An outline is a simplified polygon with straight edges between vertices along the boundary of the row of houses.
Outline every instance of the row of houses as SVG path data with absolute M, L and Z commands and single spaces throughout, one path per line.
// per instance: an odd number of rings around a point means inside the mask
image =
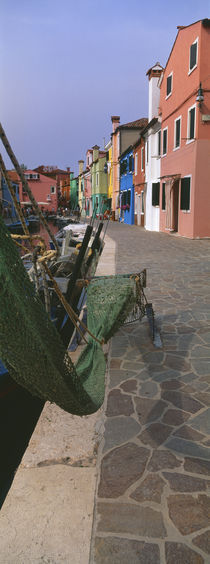
M 141 225 L 148 230 L 176 233 L 189 238 L 210 237 L 210 57 L 210 19 L 204 19 L 187 26 L 178 26 L 178 32 L 164 69 L 158 61 L 148 71 L 148 118 L 141 118 L 125 124 L 120 124 L 120 116 L 111 116 L 112 132 L 110 138 L 103 151 L 96 145 L 86 153 L 85 170 L 83 160 L 79 160 L 79 177 L 78 196 L 80 208 L 89 216 L 95 208 L 103 210 L 107 205 L 112 211 L 112 218 L 126 223 Z
M 61 206 L 69 205 L 74 210 L 79 204 L 82 215 L 89 217 L 95 212 L 101 213 L 109 209 L 113 220 L 143 226 L 147 230 L 174 233 L 191 238 L 199 238 L 210 237 L 210 45 L 210 19 L 204 19 L 187 26 L 178 26 L 177 35 L 164 69 L 158 61 L 147 71 L 148 85 L 148 117 L 143 117 L 124 124 L 120 124 L 120 116 L 111 116 L 112 130 L 109 140 L 101 150 L 98 144 L 87 150 L 85 160 L 79 160 L 79 173 L 77 177 L 68 167 L 66 171 L 53 167 L 39 166 L 34 171 L 26 170 L 25 174 L 35 198 L 42 209 L 54 212 Z M 27 194 L 23 190 L 16 174 L 13 170 L 10 177 L 16 185 L 21 205 L 26 206 L 30 203 Z
M 78 202 L 78 176 L 76 179 L 68 166 L 66 170 L 59 169 L 57 166 L 46 166 L 42 165 L 33 170 L 29 170 L 25 167 L 23 171 L 29 186 L 37 202 L 40 209 L 45 212 L 53 213 L 57 213 L 58 208 L 64 208 L 69 205 L 71 200 L 72 209 L 76 209 Z M 22 184 L 18 175 L 15 170 L 10 170 L 6 172 L 11 182 L 18 201 L 23 209 L 28 209 L 32 207 L 29 197 Z M 9 188 L 3 175 L 2 174 L 0 185 L 0 199 L 3 203 L 3 211 L 5 216 L 9 215 L 15 217 L 15 209 Z

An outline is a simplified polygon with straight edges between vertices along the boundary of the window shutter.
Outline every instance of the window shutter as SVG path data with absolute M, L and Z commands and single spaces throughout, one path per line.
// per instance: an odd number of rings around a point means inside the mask
M 167 152 L 167 129 L 163 131 L 163 154 L 166 154 Z
M 155 206 L 159 206 L 159 200 L 160 188 L 160 184 L 159 182 L 157 183 L 153 183 L 152 186 L 152 205 Z
M 181 181 L 181 202 L 180 209 L 183 210 L 189 210 L 190 208 L 190 181 L 191 181 L 190 177 L 186 178 L 182 178 Z
M 171 75 L 167 77 L 167 96 L 171 93 L 172 85 L 172 77 Z
M 176 148 L 179 147 L 180 143 L 180 119 L 176 121 L 176 144 L 175 146 Z
M 162 183 L 162 210 L 165 210 L 166 209 L 165 194 L 165 183 Z
M 190 70 L 196 65 L 197 59 L 197 43 L 195 43 L 191 45 L 190 50 Z
M 193 139 L 195 135 L 195 108 L 192 108 L 189 113 L 190 115 L 190 128 L 189 135 L 190 139 Z

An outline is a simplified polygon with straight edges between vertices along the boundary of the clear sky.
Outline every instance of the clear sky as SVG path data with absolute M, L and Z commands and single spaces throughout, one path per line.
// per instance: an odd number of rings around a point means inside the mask
M 210 18 L 210 0 L 178 0 L 174 1 L 152 0 L 1 0 L 0 66 L 1 72 L 0 100 L 1 122 L 20 163 L 25 163 L 29 169 L 42 164 L 65 168 L 69 166 L 78 175 L 78 159 L 85 159 L 86 150 L 96 144 L 104 147 L 104 139 L 108 141 L 112 128 L 110 115 L 119 115 L 122 124 L 148 115 L 148 87 L 147 70 L 158 61 L 164 66 L 168 57 L 177 33 L 177 25 L 187 25 L 203 18 Z M 2 150 L 7 167 L 12 167 Z

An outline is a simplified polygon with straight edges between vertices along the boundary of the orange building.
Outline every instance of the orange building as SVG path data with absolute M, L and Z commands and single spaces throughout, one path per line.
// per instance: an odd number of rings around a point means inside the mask
M 199 238 L 210 237 L 210 55 L 210 19 L 204 19 L 185 27 L 179 26 L 177 35 L 165 68 L 160 86 L 160 105 L 159 112 L 162 119 L 161 134 L 162 138 L 161 163 L 160 219 L 160 231 L 176 232 L 180 235 L 191 238 Z

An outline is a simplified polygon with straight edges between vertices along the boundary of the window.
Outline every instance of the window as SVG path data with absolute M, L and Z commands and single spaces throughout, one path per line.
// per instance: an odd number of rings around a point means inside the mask
M 96 175 L 96 187 L 100 186 L 99 185 L 99 172 L 97 172 Z
M 129 157 L 129 172 L 132 172 L 133 170 L 133 157 L 131 154 Z
M 161 156 L 161 130 L 159 130 L 157 136 L 158 134 L 158 148 L 157 152 L 158 156 Z
M 55 186 L 51 186 L 50 190 L 51 194 L 55 194 Z
M 142 191 L 141 194 L 141 211 L 142 209 L 141 213 L 144 214 L 144 191 Z
M 126 174 L 127 170 L 127 159 L 123 159 L 125 160 L 121 161 L 120 166 L 120 175 Z
M 142 146 L 141 151 L 141 171 L 145 170 L 144 169 L 144 150 Z
M 180 147 L 181 135 L 181 119 L 180 117 L 175 120 L 174 138 L 174 148 L 176 149 Z
M 190 209 L 190 189 L 191 179 L 190 177 L 186 177 L 181 179 L 181 202 L 180 209 L 182 210 L 189 211 Z
M 188 110 L 188 125 L 187 138 L 187 142 L 194 140 L 195 136 L 195 105 Z
M 158 182 L 156 183 L 152 183 L 152 206 L 159 206 L 159 202 L 160 188 L 160 183 Z
M 148 164 L 149 154 L 149 146 L 148 141 L 147 139 L 146 146 L 146 161 Z
M 172 72 L 167 78 L 166 93 L 166 97 L 169 97 L 172 92 Z
M 196 39 L 192 45 L 190 47 L 190 53 L 189 70 L 189 74 L 197 65 L 197 59 L 198 43 L 198 39 Z
M 165 192 L 165 183 L 162 183 L 162 210 L 165 210 L 166 208 Z
M 138 155 L 136 152 L 135 157 L 135 177 L 137 175 L 138 171 Z
M 167 151 L 167 142 L 168 128 L 165 128 L 163 131 L 163 155 L 166 155 Z

